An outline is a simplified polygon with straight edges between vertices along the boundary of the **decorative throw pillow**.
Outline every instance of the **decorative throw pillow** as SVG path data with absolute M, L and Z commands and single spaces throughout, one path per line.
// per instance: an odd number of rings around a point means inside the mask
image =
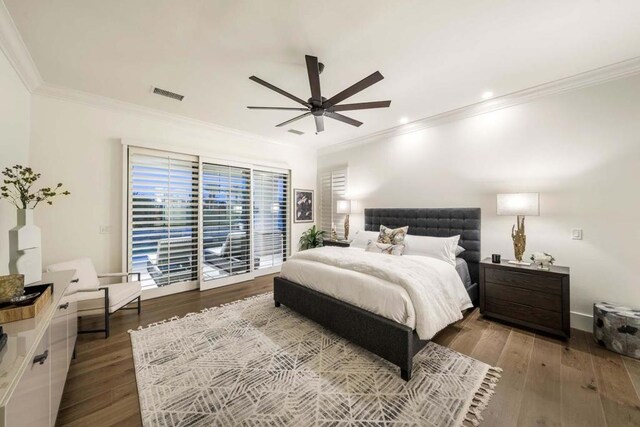
M 368 252 L 380 253 L 384 254 L 395 255 L 399 256 L 403 254 L 404 249 L 404 245 L 397 245 L 381 243 L 376 242 L 369 240 L 365 249 Z
M 392 244 L 394 245 L 403 244 L 406 235 L 408 231 L 408 226 L 392 229 L 385 226 L 381 224 L 377 242 L 379 243 Z

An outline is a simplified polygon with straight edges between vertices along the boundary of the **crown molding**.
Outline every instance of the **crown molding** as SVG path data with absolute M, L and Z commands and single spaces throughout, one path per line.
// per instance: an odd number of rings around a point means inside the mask
M 44 82 L 22 38 L 4 2 L 0 0 L 0 48 L 3 52 L 28 90 L 32 92 Z
M 568 77 L 553 81 L 484 101 L 417 120 L 407 124 L 398 126 L 324 147 L 318 150 L 319 155 L 332 153 L 356 146 L 372 143 L 383 139 L 414 132 L 475 116 L 526 103 L 542 98 L 601 84 L 614 80 L 623 78 L 640 73 L 640 56 Z
M 274 144 L 282 146 L 300 148 L 300 145 L 271 139 L 255 134 L 219 125 L 213 123 L 155 109 L 86 92 L 46 83 L 42 83 L 33 93 L 42 96 L 76 103 L 117 112 L 125 112 L 163 120 L 172 122 L 179 125 L 184 125 L 222 133 L 251 141 Z

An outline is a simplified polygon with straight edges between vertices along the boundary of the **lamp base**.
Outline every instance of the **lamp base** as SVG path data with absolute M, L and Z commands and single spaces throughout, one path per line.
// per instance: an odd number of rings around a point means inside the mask
M 344 222 L 344 239 L 345 241 L 348 240 L 349 232 L 349 214 L 346 214 Z
M 526 266 L 530 266 L 531 264 L 530 262 L 522 261 L 513 260 L 509 260 L 508 263 L 511 264 Z

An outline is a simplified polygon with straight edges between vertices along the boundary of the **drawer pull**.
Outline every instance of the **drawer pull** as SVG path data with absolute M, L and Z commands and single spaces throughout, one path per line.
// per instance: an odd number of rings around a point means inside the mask
M 44 363 L 48 357 L 49 352 L 50 351 L 46 350 L 42 354 L 35 356 L 33 360 L 33 364 L 39 363 L 40 365 L 44 364 Z
M 59 309 L 68 309 L 69 305 L 69 302 L 67 302 L 64 304 L 59 305 Z

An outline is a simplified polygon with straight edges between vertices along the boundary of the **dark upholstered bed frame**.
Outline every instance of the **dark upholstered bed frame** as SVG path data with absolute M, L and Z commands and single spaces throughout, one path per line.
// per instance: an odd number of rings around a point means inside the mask
M 285 305 L 343 337 L 400 367 L 402 378 L 408 382 L 411 377 L 413 356 L 427 344 L 427 340 L 420 340 L 416 332 L 408 327 L 301 285 L 276 276 L 274 280 L 274 298 L 275 306 Z M 426 236 L 445 237 L 461 235 L 459 245 L 466 249 L 459 257 L 466 259 L 473 284 L 466 289 L 475 305 L 477 299 L 480 253 L 480 208 L 421 208 L 415 209 L 378 208 L 365 210 L 365 231 L 378 231 L 381 225 L 393 228 L 409 225 L 409 234 Z

